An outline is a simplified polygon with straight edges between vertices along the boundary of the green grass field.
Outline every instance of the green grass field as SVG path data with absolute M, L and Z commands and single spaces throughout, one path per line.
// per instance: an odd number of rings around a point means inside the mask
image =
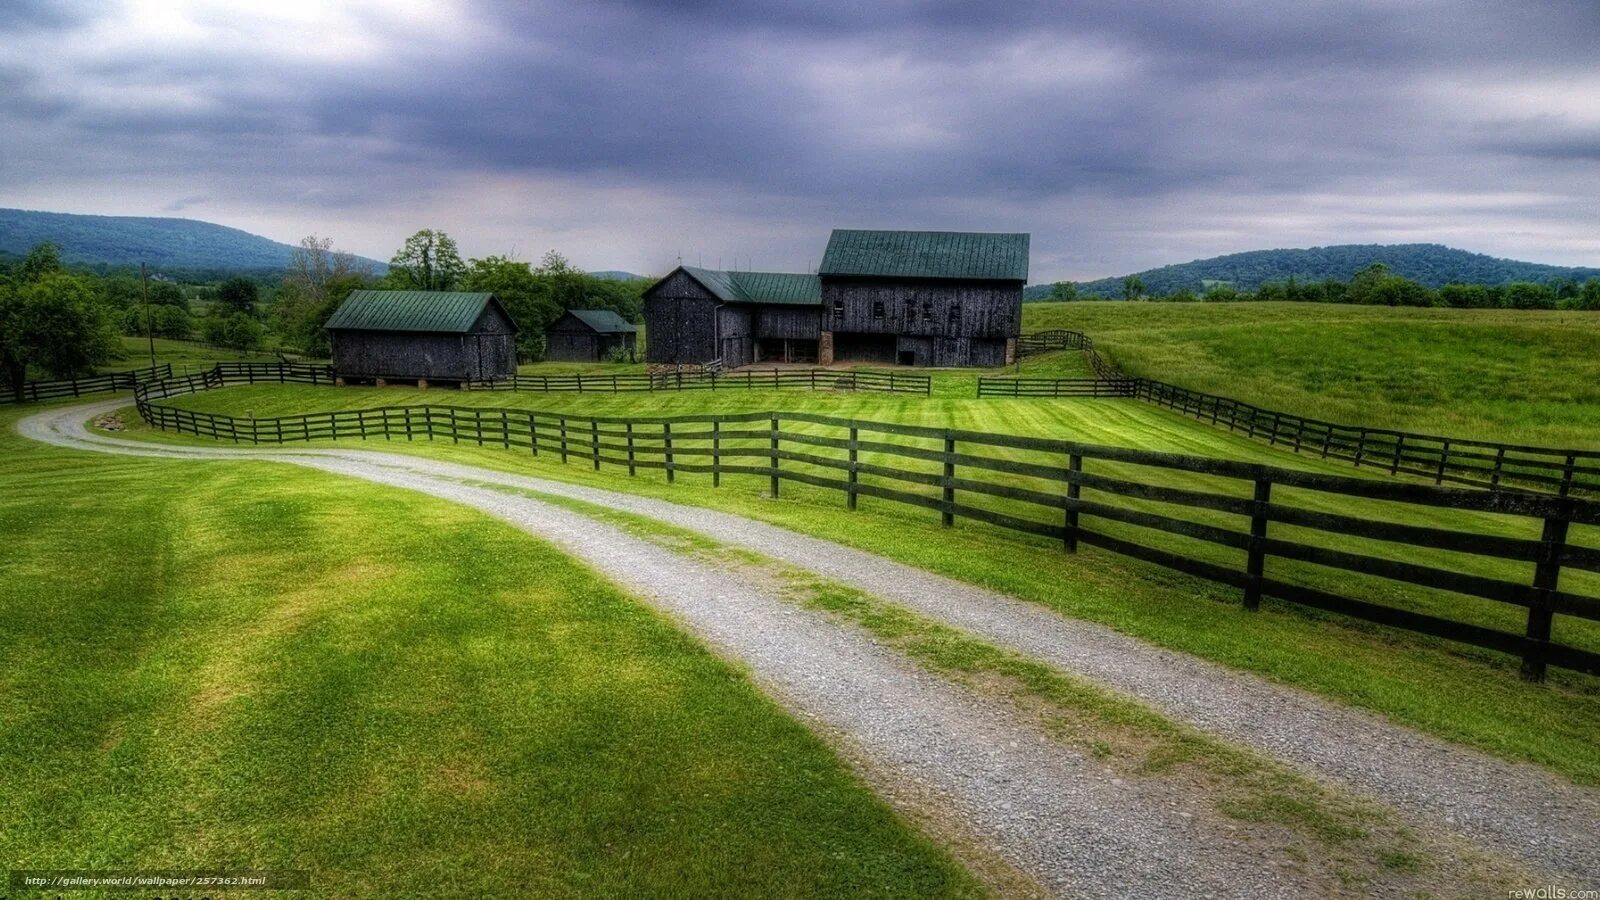
M 276 363 L 280 359 L 274 354 L 266 351 L 246 353 L 222 348 L 209 347 L 196 343 L 157 338 L 154 342 L 156 364 L 171 363 L 176 376 L 208 369 L 218 362 L 263 362 Z M 151 343 L 147 338 L 122 336 L 121 349 L 124 357 L 101 368 L 108 371 L 149 366 Z
M 1403 429 L 1440 435 L 1569 448 L 1600 449 L 1600 314 L 1568 311 L 1429 309 L 1283 303 L 1209 304 L 1077 302 L 1024 305 L 1024 331 L 1067 328 L 1089 333 L 1102 353 L 1126 372 L 1283 411 L 1348 424 Z
M 982 890 L 964 870 L 876 799 L 821 742 L 761 695 L 743 675 L 662 619 L 542 542 L 474 512 L 423 496 L 287 466 L 119 458 L 53 448 L 22 439 L 11 427 L 34 407 L 0 407 L 0 745 L 0 856 L 13 868 L 292 869 L 312 871 L 318 895 L 797 896 L 822 894 L 969 895 Z
M 1263 674 L 1510 757 L 1539 762 L 1578 780 L 1600 782 L 1591 736 L 1600 721 L 1600 681 L 1560 673 L 1544 686 L 1521 683 L 1512 658 L 1272 603 L 1260 614 L 1244 613 L 1233 591 L 1091 549 L 1070 557 L 1051 544 L 967 521 L 943 530 L 932 512 L 865 498 L 860 513 L 846 514 L 839 492 L 788 483 L 779 502 L 764 499 L 765 478 L 727 477 L 721 490 L 707 490 L 708 477 L 687 475 L 670 487 L 657 472 L 630 479 L 616 468 L 591 473 L 585 459 L 563 468 L 550 457 L 467 445 L 400 441 L 371 445 L 639 492 L 745 514 L 870 550 L 1051 606 L 1066 615 L 1098 621 L 1168 646 Z M 303 411 L 426 403 L 535 408 L 598 415 L 665 415 L 757 409 L 808 410 L 861 418 L 1060 438 L 1273 463 L 1347 475 L 1356 470 L 1278 450 L 1134 401 L 988 400 L 730 391 L 608 395 L 497 393 L 434 390 L 258 386 L 226 389 L 172 400 L 189 408 L 262 417 Z M 1525 614 L 1513 607 L 1278 561 L 1269 564 L 1269 575 L 1294 575 L 1331 590 L 1518 632 Z M 1479 514 L 1400 510 L 1305 492 L 1275 496 L 1314 509 L 1536 537 L 1537 526 Z M 1339 537 L 1329 545 L 1515 579 L 1531 578 L 1531 567 L 1454 553 L 1405 549 Z M 1240 567 L 1240 553 L 1194 541 L 1104 524 L 1106 530 Z M 1557 624 L 1557 640 L 1600 649 L 1600 627 L 1564 616 Z M 1599 579 L 1578 572 L 1562 587 L 1600 595 Z M 1196 476 L 1172 476 L 1162 483 L 1217 489 L 1221 483 Z M 1237 518 L 1186 511 L 1184 516 L 1239 528 Z M 1596 537 L 1576 528 L 1573 539 L 1588 544 Z M 1106 466 L 1103 474 L 1133 475 L 1123 467 Z

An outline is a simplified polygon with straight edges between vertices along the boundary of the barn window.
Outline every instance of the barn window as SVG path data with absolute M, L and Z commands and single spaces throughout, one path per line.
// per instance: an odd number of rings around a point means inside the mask
M 916 318 L 916 314 L 915 301 L 911 299 L 904 300 L 904 308 L 903 319 L 907 322 L 914 322 Z
M 833 302 L 833 318 L 837 320 L 842 320 L 844 316 L 844 300 L 841 298 L 836 298 Z
M 925 322 L 929 321 L 933 318 L 932 305 L 931 301 L 924 301 L 922 305 L 922 318 Z
M 948 314 L 949 324 L 952 326 L 957 326 L 961 323 L 962 313 L 960 303 L 951 304 Z
M 881 319 L 885 317 L 885 305 L 883 301 L 874 301 L 872 307 L 872 317 L 875 319 Z

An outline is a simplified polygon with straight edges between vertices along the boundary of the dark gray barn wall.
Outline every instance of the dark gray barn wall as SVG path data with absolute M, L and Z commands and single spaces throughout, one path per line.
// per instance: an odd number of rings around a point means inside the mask
M 474 324 L 472 334 L 477 340 L 468 342 L 475 358 L 471 360 L 473 377 L 482 378 L 496 378 L 515 374 L 517 365 L 515 345 L 515 326 L 495 303 L 489 303 Z
M 828 278 L 823 281 L 822 329 L 834 332 L 835 359 L 894 362 L 909 350 L 916 365 L 939 366 L 1003 366 L 1006 340 L 1020 334 L 1021 284 L 1013 282 L 936 281 Z M 870 339 L 875 335 L 895 335 L 891 354 L 881 342 Z M 951 319 L 951 309 L 959 307 L 959 317 Z
M 720 335 L 718 356 L 722 359 L 725 367 L 731 368 L 749 364 L 754 358 L 752 319 L 752 311 L 749 307 L 725 305 L 717 310 L 717 322 Z
M 780 338 L 817 340 L 820 329 L 820 315 L 817 306 L 801 307 L 781 305 L 764 305 L 757 308 L 756 317 L 755 336 L 759 338 Z
M 1013 282 L 960 282 L 829 278 L 823 281 L 822 329 L 838 332 L 883 333 L 945 337 L 1007 338 L 1019 335 L 1022 284 Z M 958 305 L 962 313 L 957 324 L 949 319 L 951 307 Z M 883 317 L 873 315 L 875 303 L 882 303 Z
M 469 348 L 469 335 L 400 332 L 339 331 L 333 335 L 333 360 L 335 372 L 340 375 L 364 378 L 381 377 L 403 379 L 421 378 L 455 381 L 476 376 L 476 348 Z
M 719 353 L 716 337 L 716 311 L 719 301 L 695 281 L 682 272 L 677 272 L 654 288 L 644 299 L 645 326 L 648 337 L 646 350 L 648 362 L 690 364 L 706 362 L 717 357 Z

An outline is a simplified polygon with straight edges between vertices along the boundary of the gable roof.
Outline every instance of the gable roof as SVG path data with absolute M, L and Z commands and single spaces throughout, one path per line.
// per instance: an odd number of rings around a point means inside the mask
M 821 305 L 821 285 L 818 276 L 809 274 L 713 270 L 681 265 L 679 269 L 699 283 L 719 299 L 726 303 L 789 305 Z
M 852 276 L 1027 281 L 1030 235 L 1025 233 L 984 233 L 834 229 L 818 272 L 823 276 Z
M 637 332 L 637 327 L 623 319 L 620 315 L 610 310 L 579 310 L 573 309 L 566 312 L 594 331 L 602 334 L 625 333 L 633 333 Z
M 469 333 L 489 303 L 495 304 L 510 323 L 510 317 L 491 293 L 377 290 L 356 290 L 340 305 L 324 326 L 330 330 L 358 330 L 451 333 Z

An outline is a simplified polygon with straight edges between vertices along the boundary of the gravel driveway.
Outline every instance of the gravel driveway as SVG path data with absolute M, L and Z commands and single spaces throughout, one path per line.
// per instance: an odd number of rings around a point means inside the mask
M 266 450 L 156 445 L 89 434 L 82 423 L 95 414 L 126 405 L 126 399 L 45 411 L 18 423 L 22 434 L 50 443 L 103 452 L 182 458 L 258 458 L 293 463 L 418 491 L 478 508 L 554 543 L 684 623 L 721 652 L 747 666 L 764 688 L 788 707 L 833 729 L 870 760 L 937 792 L 973 832 L 1053 890 L 1146 894 L 1183 885 L 1193 893 L 1221 896 L 1281 896 L 1313 887 L 1255 857 L 1212 816 L 1176 816 L 1146 785 L 1109 778 L 1092 761 L 1061 747 L 1002 709 L 923 672 L 860 635 L 797 607 L 763 586 L 556 505 L 480 485 L 500 485 L 607 505 L 753 550 L 889 600 L 1060 668 L 1124 691 L 1176 718 L 1392 805 L 1414 820 L 1439 827 L 1574 884 L 1600 884 L 1600 792 L 1574 786 L 1538 768 L 1496 760 L 1299 691 L 1148 644 L 1091 623 L 1069 620 L 1038 606 L 749 519 L 644 497 L 401 455 L 363 450 Z

